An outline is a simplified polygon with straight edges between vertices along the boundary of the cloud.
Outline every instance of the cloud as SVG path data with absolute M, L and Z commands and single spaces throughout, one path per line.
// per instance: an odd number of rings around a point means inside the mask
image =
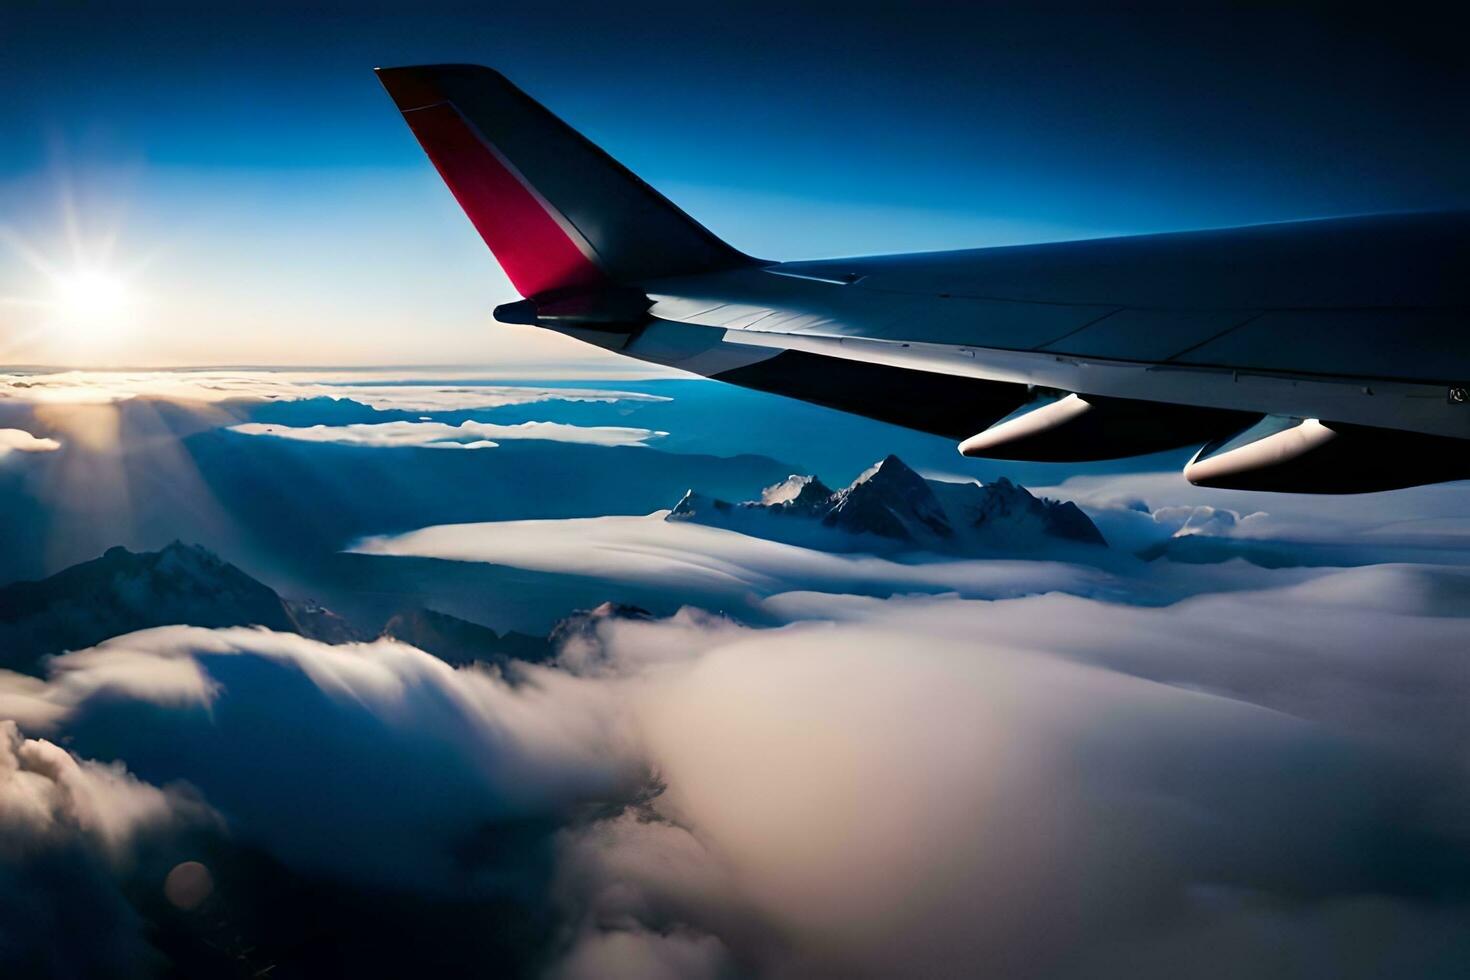
M 1058 546 L 1042 553 L 1055 559 L 952 559 L 921 552 L 885 557 L 810 549 L 698 524 L 663 520 L 666 510 L 647 515 L 443 525 L 358 540 L 347 550 L 362 554 L 475 562 L 588 579 L 583 592 L 600 588 L 603 595 L 668 611 L 682 604 L 724 610 L 758 623 L 770 621 L 763 599 L 789 591 L 882 598 L 912 594 L 952 594 L 972 599 L 1000 599 L 1056 592 L 1155 606 L 1204 592 L 1270 589 L 1294 584 L 1331 572 L 1317 567 L 1264 568 L 1238 560 L 1204 564 L 1142 561 L 1123 550 Z
M 61 442 L 51 438 L 38 437 L 24 430 L 13 428 L 0 428 L 0 459 L 13 452 L 46 452 L 55 451 L 61 448 Z
M 1470 564 L 1470 512 L 1464 483 L 1439 484 L 1381 493 L 1333 496 L 1206 489 L 1189 486 L 1178 473 L 1142 473 L 1074 477 L 1055 487 L 1032 488 L 1036 493 L 1073 501 L 1085 510 L 1114 547 L 1134 552 L 1167 544 L 1171 538 L 1185 538 L 1194 560 L 1201 560 L 1213 544 L 1217 561 L 1253 550 L 1278 565 L 1299 561 L 1340 565 L 1412 561 Z
M 14 721 L 0 720 L 0 964 L 20 975 L 129 975 L 160 967 L 159 956 L 144 939 L 140 920 L 121 891 L 120 880 L 139 874 L 139 866 L 155 861 L 146 874 L 160 878 L 175 857 L 159 839 L 216 824 L 215 814 L 185 787 L 159 788 L 132 777 L 121 763 L 105 764 L 80 758 L 52 742 L 22 737 Z
M 310 442 L 323 442 L 381 447 L 410 447 L 464 449 L 494 448 L 498 444 L 492 440 L 540 440 L 606 446 L 641 446 L 668 433 L 632 427 L 583 426 L 551 422 L 529 422 L 507 425 L 466 420 L 457 425 L 430 421 L 402 421 L 334 426 L 324 425 L 293 427 L 278 424 L 250 423 L 229 427 L 234 432 Z
M 123 863 L 136 836 L 177 821 L 192 822 L 208 820 L 209 812 L 195 797 L 179 789 L 160 789 L 132 777 L 121 763 L 105 764 L 80 758 L 48 741 L 23 737 L 14 721 L 0 719 L 0 828 L 0 847 L 9 859 L 40 842 L 82 839 L 111 861 Z
M 1268 517 L 1264 512 L 1242 514 L 1236 511 L 1204 505 L 1162 507 L 1154 510 L 1151 515 L 1155 522 L 1170 530 L 1172 536 L 1204 535 L 1227 536 L 1241 532 Z
M 665 510 L 647 516 L 498 522 L 430 527 L 400 535 L 366 538 L 353 545 L 352 551 L 365 554 L 427 557 L 458 561 L 484 562 L 532 570 L 593 577 L 668 593 L 699 603 L 738 602 L 749 595 L 769 595 L 798 588 L 883 595 L 908 592 L 948 592 L 990 598 L 1056 590 L 1098 594 L 1120 586 L 1108 572 L 1059 562 L 922 560 L 907 563 L 871 556 L 828 553 L 686 522 L 664 522 Z
M 31 943 L 44 952 L 82 945 L 89 951 L 87 969 L 36 968 L 43 975 L 126 975 L 129 962 L 151 971 L 140 914 L 164 931 L 170 953 L 193 948 L 191 975 L 238 970 L 232 951 L 250 949 L 251 971 L 278 963 L 282 972 L 309 972 L 312 966 L 359 975 L 401 975 L 415 963 L 433 962 L 464 975 L 496 962 L 512 973 L 540 956 L 545 919 L 541 904 L 555 829 L 585 804 L 630 800 L 648 778 L 612 679 L 591 681 L 560 671 L 527 666 L 512 679 L 481 668 L 459 670 L 394 640 L 335 647 L 265 630 L 164 627 L 124 636 L 49 660 L 46 680 L 0 673 L 0 712 L 94 757 L 128 761 L 129 770 L 157 785 L 186 779 L 215 807 L 230 838 L 211 844 L 213 857 L 179 852 L 137 881 L 122 868 L 96 860 L 84 864 L 87 895 L 108 897 L 118 939 L 84 917 L 74 928 L 93 928 L 84 938 L 35 926 Z M 122 775 L 120 762 L 84 773 L 115 778 L 89 794 L 93 805 L 77 814 L 93 821 L 98 839 L 120 839 L 158 799 L 156 791 Z M 5 939 L 7 898 L 37 911 L 68 906 L 83 887 L 27 873 L 7 854 L 0 854 L 0 940 Z M 221 896 L 202 920 L 157 907 L 170 869 L 185 860 L 205 860 Z M 18 965 L 0 941 L 0 973 Z M 118 828 L 98 823 L 98 814 L 132 822 Z
M 1063 657 L 1118 673 L 1229 698 L 1308 720 L 1358 738 L 1405 745 L 1470 768 L 1459 746 L 1470 745 L 1470 720 L 1457 706 L 1470 692 L 1466 652 L 1470 638 L 1470 570 L 1454 567 L 1397 565 L 1347 569 L 1269 588 L 1197 595 L 1172 604 L 1150 607 L 1054 594 L 1014 601 L 976 602 L 940 597 L 906 597 L 883 602 L 852 597 L 793 592 L 768 598 L 761 605 L 776 620 L 868 623 L 960 640 L 981 631 L 989 643 Z
M 122 636 L 51 660 L 47 682 L 39 686 L 12 675 L 0 688 L 12 691 L 1 703 L 32 730 L 62 734 L 95 755 L 127 759 L 135 770 L 161 780 L 187 779 L 223 813 L 243 839 L 265 847 L 291 866 L 399 885 L 436 887 L 459 876 L 453 850 L 489 822 L 552 814 L 583 799 L 613 797 L 639 770 L 604 689 L 560 672 L 543 670 L 518 687 L 484 670 L 457 671 L 426 653 L 394 641 L 332 646 L 269 630 L 164 627 Z
M 1426 614 L 1397 599 L 1364 611 L 1354 597 L 1401 572 L 1344 573 L 1278 592 L 1207 596 L 1158 610 L 1053 595 L 990 603 L 933 597 L 845 603 L 844 621 L 726 635 L 680 670 L 648 674 L 637 717 L 665 791 L 645 807 L 571 836 L 563 853 L 578 937 L 566 956 L 573 975 L 618 974 L 629 956 L 680 955 L 697 934 L 720 940 L 701 947 L 706 975 L 962 975 L 987 962 L 1008 976 L 1453 976 L 1470 944 L 1470 832 L 1464 824 L 1470 733 L 1460 707 L 1470 695 L 1470 619 Z M 637 634 L 658 626 L 610 621 L 600 626 L 604 662 L 641 664 Z M 1287 628 L 1306 614 L 1333 627 L 1315 635 Z M 1463 595 L 1463 575 L 1450 570 L 1445 588 Z
M 221 371 L 118 372 L 102 371 L 72 371 L 26 374 L 0 374 L 0 401 L 47 404 L 105 404 L 142 397 L 190 402 L 253 401 L 294 401 L 318 398 L 351 400 L 375 409 L 420 412 L 484 409 L 549 402 L 662 402 L 669 398 L 645 393 L 599 389 L 510 384 L 487 384 L 467 373 L 460 383 L 446 383 L 443 378 L 456 372 L 421 375 L 395 370 L 391 381 L 376 381 L 364 372 Z
M 1262 577 L 1271 588 L 1214 593 L 1151 608 L 1058 593 L 989 601 L 918 595 L 884 600 L 816 592 L 774 594 L 760 605 L 779 628 L 755 629 L 698 609 L 660 620 L 592 615 L 566 634 L 559 665 L 498 673 L 450 667 L 396 641 L 333 647 L 263 630 L 169 627 L 141 632 L 52 660 L 47 679 L 0 677 L 21 722 L 92 757 L 126 759 L 131 771 L 159 786 L 180 777 L 196 785 L 241 841 L 329 880 L 418 891 L 430 902 L 489 891 L 536 902 L 538 876 L 551 874 L 553 976 L 964 976 L 983 963 L 1010 977 L 1455 975 L 1470 952 L 1470 830 L 1467 826 L 1470 579 L 1462 569 L 1385 567 L 1292 578 Z

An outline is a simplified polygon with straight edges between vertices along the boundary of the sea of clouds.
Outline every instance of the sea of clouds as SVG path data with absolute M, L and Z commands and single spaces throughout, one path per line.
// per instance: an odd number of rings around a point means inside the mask
M 987 971 L 1009 976 L 1455 976 L 1470 953 L 1470 714 L 1470 574 L 1423 566 L 1350 569 L 1285 587 L 1206 594 L 1153 608 L 1055 593 L 992 601 L 936 596 L 883 600 L 804 592 L 764 599 L 780 627 L 756 629 L 692 608 L 663 620 L 593 619 L 569 636 L 556 663 L 509 673 L 454 668 L 395 641 L 337 648 L 261 630 L 153 629 L 54 659 L 46 679 L 0 678 L 0 713 L 19 722 L 0 747 L 0 821 L 9 853 L 77 864 L 69 881 L 100 908 L 138 844 L 211 821 L 285 864 L 353 886 L 364 882 L 424 895 L 523 888 L 530 871 L 509 855 L 468 870 L 454 855 L 481 829 L 539 816 L 553 857 L 542 897 L 559 925 L 541 953 L 544 971 L 560 977 L 961 975 Z M 0 879 L 0 908 L 23 905 L 26 874 Z M 130 943 L 125 903 L 112 902 L 114 944 Z M 67 937 L 35 932 L 3 939 L 67 946 Z

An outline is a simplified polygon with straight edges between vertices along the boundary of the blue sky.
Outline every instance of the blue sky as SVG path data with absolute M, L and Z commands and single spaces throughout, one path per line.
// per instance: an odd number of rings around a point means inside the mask
M 50 329 L 31 301 L 47 284 L 12 250 L 0 269 L 0 354 L 5 361 L 129 364 L 276 363 L 496 363 L 588 357 L 565 341 L 495 331 L 488 311 L 514 295 L 371 76 L 373 65 L 467 60 L 493 64 L 739 248 L 776 259 L 985 245 L 1376 211 L 1470 206 L 1470 85 L 1445 24 L 1361 20 L 1335 12 L 1024 12 L 979 6 L 960 14 L 945 5 L 639 5 L 551 4 L 514 10 L 358 5 L 308 14 L 267 4 L 236 11 L 162 5 L 19 4 L 8 11 L 0 74 L 7 96 L 0 113 L 0 223 L 10 244 L 71 265 L 65 215 L 69 197 L 86 263 L 97 263 L 101 239 L 116 236 L 108 264 L 131 278 L 136 309 L 127 330 L 104 337 Z

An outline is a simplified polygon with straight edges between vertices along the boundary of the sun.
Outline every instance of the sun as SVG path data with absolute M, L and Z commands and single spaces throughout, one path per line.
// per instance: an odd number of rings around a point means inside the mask
M 64 173 L 58 181 L 59 220 L 49 227 L 38 226 L 30 235 L 0 219 L 0 363 L 81 364 L 92 368 L 130 357 L 158 314 L 159 294 L 153 291 L 158 282 L 147 275 L 159 253 L 156 248 L 144 248 L 123 238 L 121 221 L 128 210 L 127 201 L 103 199 L 94 188 L 84 188 L 80 196 Z M 80 208 L 77 200 L 89 201 L 92 207 Z
M 88 268 L 54 275 L 52 279 L 52 303 L 59 325 L 82 334 L 97 335 L 113 333 L 127 326 L 131 318 L 136 298 L 128 281 L 121 275 L 106 269 Z

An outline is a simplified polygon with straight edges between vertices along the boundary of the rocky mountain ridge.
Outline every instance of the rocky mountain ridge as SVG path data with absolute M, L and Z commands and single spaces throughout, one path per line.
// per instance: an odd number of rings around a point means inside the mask
M 1004 477 L 991 483 L 952 483 L 924 478 L 893 454 L 864 471 L 849 486 L 834 491 L 814 475 L 794 475 L 761 491 L 759 499 L 734 503 L 689 491 L 668 514 L 665 520 L 702 524 L 787 543 L 831 551 L 894 551 L 917 550 L 973 556 L 1036 550 L 1059 543 L 1106 546 L 1106 541 L 1091 520 L 1075 504 L 1037 497 Z
M 389 637 L 414 645 L 458 667 L 475 661 L 504 665 L 510 660 L 545 660 L 551 655 L 547 640 L 515 633 L 499 634 L 489 628 L 429 609 L 408 609 L 393 615 L 379 632 L 366 631 L 316 602 L 289 599 L 204 547 L 175 541 L 157 552 L 136 552 L 113 546 L 100 557 L 74 565 L 44 579 L 0 585 L 0 668 L 39 675 L 45 656 L 89 647 L 115 636 L 159 626 L 188 625 L 211 628 L 257 626 L 335 644 Z

